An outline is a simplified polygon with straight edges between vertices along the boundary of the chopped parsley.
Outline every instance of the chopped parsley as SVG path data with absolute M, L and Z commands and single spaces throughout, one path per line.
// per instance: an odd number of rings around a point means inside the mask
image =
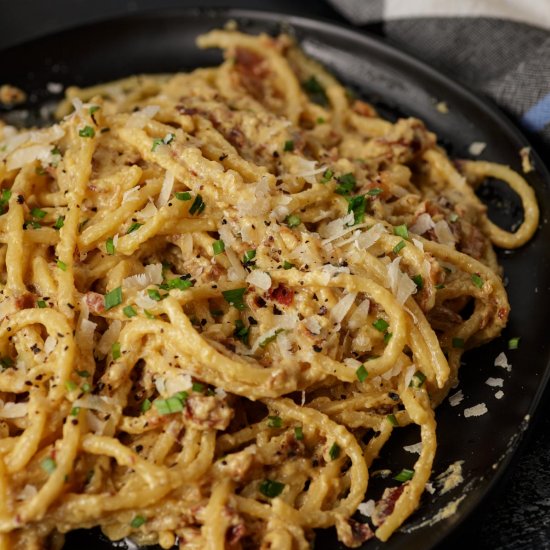
M 139 229 L 143 224 L 142 224 L 138 222 L 133 222 L 129 227 L 126 233 L 129 234 Z
M 385 332 L 389 326 L 389 325 L 384 319 L 380 318 L 375 321 L 372 325 L 375 329 L 381 332 Z
M 92 127 L 87 125 L 83 128 L 79 130 L 79 135 L 80 137 L 89 138 L 93 138 L 95 135 L 95 131 Z
M 192 391 L 198 393 L 204 393 L 206 389 L 206 387 L 203 383 L 199 382 L 193 382 L 192 385 Z
M 40 463 L 41 468 L 48 474 L 50 475 L 56 470 L 57 466 L 57 465 L 54 459 L 50 457 L 46 457 L 48 458 L 43 459 Z
M 318 80 L 313 74 L 311 77 L 302 83 L 302 86 L 308 95 L 311 101 L 325 107 L 328 106 L 329 102 L 324 88 Z
M 278 416 L 268 416 L 268 427 L 275 428 L 281 428 L 283 424 L 282 418 Z
M 337 459 L 340 455 L 341 450 L 340 446 L 336 443 L 333 443 L 333 444 L 329 450 L 329 455 L 331 459 L 332 460 L 333 460 Z
M 140 410 L 143 414 L 144 413 L 151 409 L 152 405 L 151 401 L 147 398 L 141 403 Z
M 254 259 L 256 255 L 256 250 L 254 249 L 250 249 L 252 250 L 248 250 L 244 253 L 242 263 L 246 266 L 250 265 Z
M 241 341 L 243 344 L 248 345 L 249 339 L 249 327 L 246 327 L 241 319 L 237 319 L 235 322 L 235 329 L 233 333 L 234 337 Z
M 334 174 L 333 170 L 329 169 L 326 169 L 323 174 L 322 178 L 320 182 L 322 183 L 326 183 L 331 180 Z
M 378 188 L 373 188 L 367 191 L 367 195 L 372 196 L 376 196 L 382 193 L 382 189 Z
M 223 240 L 220 239 L 213 242 L 212 246 L 213 248 L 213 253 L 214 255 L 218 255 L 224 252 L 225 248 L 225 244 Z
M 302 440 L 304 439 L 303 430 L 302 426 L 296 426 L 294 429 L 295 439 L 298 440 Z
M 206 206 L 200 194 L 198 194 L 195 198 L 189 210 L 190 215 L 198 214 L 202 213 L 204 210 Z
M 394 414 L 390 414 L 386 417 L 388 421 L 392 426 L 397 427 L 399 426 L 398 420 Z
M 275 332 L 271 335 L 262 340 L 259 344 L 260 348 L 265 348 L 268 344 L 274 341 L 277 337 L 284 329 L 280 328 L 275 330 Z
M 175 195 L 176 199 L 183 201 L 186 201 L 191 200 L 192 196 L 191 197 L 191 193 L 187 192 L 176 192 Z
M 0 358 L 0 366 L 3 371 L 7 368 L 13 367 L 14 365 L 14 361 L 9 356 L 5 356 Z
M 283 263 L 283 269 L 288 270 L 295 267 L 295 265 L 285 260 Z
M 159 301 L 162 300 L 162 297 L 157 289 L 147 289 L 147 293 L 149 297 L 150 298 L 155 301 Z
M 104 297 L 104 305 L 106 310 L 110 309 L 121 304 L 122 302 L 122 287 L 118 287 L 107 293 Z
M 191 280 L 177 277 L 169 280 L 167 282 L 168 289 L 175 289 L 184 290 L 189 288 L 193 286 L 193 282 Z
M 237 288 L 229 290 L 223 291 L 222 290 L 222 294 L 225 300 L 231 305 L 240 311 L 244 310 L 246 306 L 244 302 L 244 295 L 247 289 L 248 288 Z
M 508 348 L 509 350 L 513 350 L 518 349 L 519 345 L 520 337 L 513 337 L 515 338 L 511 338 L 508 342 Z
M 269 498 L 274 498 L 280 495 L 283 491 L 285 487 L 285 484 L 274 480 L 269 479 L 265 479 L 260 483 L 259 488 L 260 493 L 265 496 Z
M 355 197 L 345 198 L 348 202 L 348 213 L 353 212 L 354 217 L 354 221 L 353 226 L 363 222 L 365 214 L 366 206 L 366 201 L 364 195 L 360 195 Z
M 111 347 L 111 354 L 113 358 L 113 362 L 120 358 L 121 354 L 120 349 L 120 342 L 115 342 Z
M 417 288 L 419 291 L 423 289 L 424 284 L 422 275 L 418 274 L 413 276 L 412 277 L 413 282 L 416 284 Z
M 59 216 L 56 221 L 54 225 L 54 229 L 59 230 L 64 226 L 64 224 L 65 216 Z
M 286 217 L 285 222 L 288 226 L 289 228 L 293 228 L 297 227 L 301 224 L 301 220 L 299 216 L 293 214 Z
M 131 318 L 137 315 L 137 313 L 135 309 L 130 305 L 123 307 L 123 312 L 126 317 Z
M 342 195 L 350 195 L 354 190 L 356 186 L 356 181 L 355 176 L 351 173 L 347 173 L 337 178 L 338 184 L 335 190 L 336 193 Z
M 395 226 L 394 229 L 394 234 L 403 238 L 403 239 L 407 239 L 409 236 L 407 227 L 404 223 L 403 225 Z
M 43 300 L 38 300 L 37 303 L 38 308 L 46 308 L 48 307 L 46 302 Z
M 131 527 L 136 529 L 140 527 L 144 524 L 145 524 L 147 520 L 142 516 L 140 515 L 136 515 L 132 520 L 130 524 Z
M 412 470 L 404 468 L 401 472 L 396 475 L 393 479 L 400 482 L 404 482 L 408 481 L 412 479 L 414 475 L 414 470 Z
M 43 219 L 46 215 L 46 211 L 43 210 L 38 208 L 32 208 L 30 214 L 31 212 L 31 216 L 38 219 Z
M 67 269 L 67 264 L 64 262 L 60 260 L 57 260 L 56 264 L 58 268 L 62 270 L 62 271 L 66 271 Z
M 159 414 L 164 415 L 170 414 L 183 411 L 184 406 L 188 396 L 187 392 L 179 392 L 172 397 L 165 399 L 157 399 L 153 402 Z
M 356 372 L 356 376 L 359 381 L 360 382 L 364 382 L 365 380 L 368 376 L 368 372 L 364 365 L 360 365 L 357 369 Z
M 472 274 L 471 275 L 471 279 L 475 286 L 481 289 L 483 287 L 484 283 L 484 281 L 478 274 L 474 273 Z
M 452 340 L 452 346 L 453 348 L 462 349 L 464 348 L 464 339 L 456 337 L 455 336 Z
M 396 254 L 398 254 L 406 245 L 405 241 L 403 240 L 402 240 L 393 248 L 393 252 Z
M 420 388 L 424 383 L 426 379 L 426 376 L 420 371 L 416 371 L 411 380 L 409 384 L 410 387 Z
M 114 242 L 112 237 L 109 237 L 106 242 L 106 250 L 107 254 L 112 255 L 116 254 L 115 253 L 115 247 Z
M 294 150 L 294 141 L 292 140 L 289 140 L 285 141 L 283 149 L 286 152 L 290 152 Z
M 3 189 L 1 194 L 0 197 L 0 212 L 3 213 L 6 211 L 6 207 L 10 199 L 12 194 L 11 190 L 7 189 Z

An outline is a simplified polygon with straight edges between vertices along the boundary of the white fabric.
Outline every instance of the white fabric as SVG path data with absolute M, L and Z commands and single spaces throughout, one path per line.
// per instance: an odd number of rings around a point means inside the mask
M 498 18 L 521 22 L 541 27 L 550 28 L 550 0 L 384 0 L 383 19 L 402 19 L 416 17 L 487 17 Z

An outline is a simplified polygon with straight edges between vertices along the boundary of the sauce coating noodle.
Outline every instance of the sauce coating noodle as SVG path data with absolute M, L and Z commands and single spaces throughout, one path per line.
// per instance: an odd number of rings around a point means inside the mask
M 301 52 L 289 37 L 252 36 L 220 29 L 198 38 L 199 47 L 222 47 L 226 59 L 219 67 L 198 69 L 188 74 L 135 77 L 86 89 L 70 88 L 58 111 L 60 122 L 49 128 L 23 131 L 0 125 L 0 549 L 61 547 L 64 532 L 98 525 L 113 540 L 131 536 L 137 543 L 194 549 L 309 548 L 315 529 L 334 526 L 341 542 L 355 548 L 374 535 L 385 542 L 417 507 L 436 453 L 434 409 L 456 382 L 462 352 L 499 336 L 510 309 L 492 244 L 512 249 L 526 243 L 537 228 L 538 210 L 534 194 L 523 178 L 505 166 L 471 160 L 453 164 L 421 121 L 411 118 L 390 122 L 379 117 L 371 105 L 351 97 L 340 83 Z M 416 424 L 421 438 L 421 452 L 379 500 L 369 524 L 350 519 L 368 493 L 369 470 L 394 430 Z M 505 180 L 521 196 L 526 220 L 513 234 L 494 226 L 473 189 L 488 176 Z

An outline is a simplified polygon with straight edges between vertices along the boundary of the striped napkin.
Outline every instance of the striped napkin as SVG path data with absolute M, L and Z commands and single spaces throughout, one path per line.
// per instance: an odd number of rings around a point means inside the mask
M 382 22 L 384 34 L 397 46 L 474 89 L 487 95 L 519 122 L 524 129 L 537 135 L 550 147 L 550 0 L 329 0 L 333 7 L 352 23 L 358 26 Z

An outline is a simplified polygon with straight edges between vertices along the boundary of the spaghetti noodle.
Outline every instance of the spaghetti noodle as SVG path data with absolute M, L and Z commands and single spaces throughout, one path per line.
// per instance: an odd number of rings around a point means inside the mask
M 113 540 L 129 536 L 139 543 L 182 548 L 309 548 L 315 529 L 335 526 L 341 542 L 353 548 L 374 535 L 385 541 L 416 508 L 429 476 L 436 448 L 434 409 L 456 381 L 462 351 L 497 337 L 507 321 L 509 307 L 492 244 L 512 248 L 525 244 L 537 227 L 538 211 L 533 192 L 520 175 L 501 165 L 469 161 L 454 165 L 421 121 L 410 118 L 393 123 L 379 118 L 371 105 L 352 98 L 335 79 L 303 54 L 288 37 L 249 36 L 228 29 L 199 37 L 199 46 L 224 48 L 226 60 L 219 67 L 198 69 L 188 74 L 137 77 L 86 89 L 71 88 L 59 110 L 60 122 L 46 129 L 20 131 L 0 126 L 0 318 L 0 549 L 60 546 L 67 531 L 98 526 Z M 351 518 L 366 495 L 371 466 L 395 429 L 417 424 L 422 442 L 419 458 L 378 501 L 371 525 Z M 514 234 L 494 226 L 473 188 L 488 175 L 506 181 L 521 197 L 526 219 Z

